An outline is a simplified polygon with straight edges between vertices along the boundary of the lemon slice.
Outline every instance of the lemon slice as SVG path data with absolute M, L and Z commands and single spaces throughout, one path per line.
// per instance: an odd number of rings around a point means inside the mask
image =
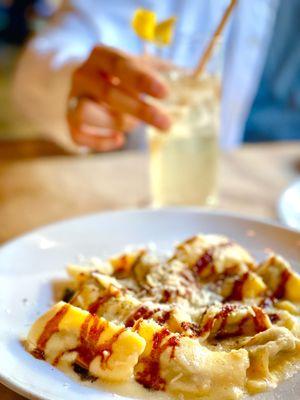
M 139 38 L 149 41 L 153 41 L 155 37 L 155 31 L 157 18 L 155 13 L 149 10 L 143 9 L 137 9 L 134 14 L 132 21 L 132 27 Z
M 171 17 L 163 21 L 156 25 L 154 33 L 155 38 L 154 39 L 157 44 L 164 45 L 169 45 L 171 42 L 173 37 L 174 29 L 174 25 L 176 21 L 176 17 Z

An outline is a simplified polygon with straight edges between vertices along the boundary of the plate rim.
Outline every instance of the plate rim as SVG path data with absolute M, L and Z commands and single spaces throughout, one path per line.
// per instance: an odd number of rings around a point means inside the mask
M 191 213 L 204 214 L 232 218 L 236 220 L 242 220 L 257 223 L 278 229 L 282 231 L 291 232 L 300 236 L 299 230 L 285 225 L 270 218 L 262 217 L 248 216 L 242 213 L 217 209 L 217 210 L 205 207 L 148 207 L 144 208 L 129 208 L 118 210 L 110 210 L 98 212 L 88 213 L 81 215 L 63 219 L 46 224 L 25 232 L 11 239 L 6 241 L 0 245 L 0 257 L 6 248 L 13 246 L 33 235 L 49 229 L 56 228 L 70 222 L 77 222 L 89 218 L 96 218 L 103 215 L 108 215 L 106 216 L 121 214 L 132 214 L 155 213 L 159 212 L 166 213 L 179 212 L 183 214 L 186 213 Z M 50 400 L 54 399 L 44 395 L 42 396 L 34 394 L 21 385 L 17 383 L 11 378 L 4 376 L 0 370 L 0 383 L 9 389 L 31 400 Z
M 220 209 L 212 209 L 208 207 L 185 206 L 181 207 L 172 206 L 170 207 L 156 207 L 134 208 L 127 208 L 115 210 L 104 210 L 99 212 L 85 213 L 81 215 L 65 218 L 45 224 L 39 226 L 17 235 L 7 240 L 0 244 L 0 254 L 7 247 L 27 238 L 29 236 L 38 233 L 42 230 L 42 231 L 54 228 L 61 225 L 71 222 L 76 222 L 87 218 L 91 218 L 106 215 L 110 215 L 140 213 L 173 212 L 208 214 L 217 216 L 221 216 L 253 222 L 270 226 L 279 229 L 297 234 L 300 233 L 298 229 L 285 225 L 281 220 L 277 221 L 269 217 L 256 216 L 248 215 L 234 211 L 228 211 Z

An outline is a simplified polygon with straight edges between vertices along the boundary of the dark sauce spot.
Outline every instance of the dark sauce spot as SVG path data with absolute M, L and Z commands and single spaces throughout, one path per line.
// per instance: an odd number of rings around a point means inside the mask
M 279 321 L 280 319 L 279 315 L 275 313 L 270 313 L 272 314 L 268 314 L 269 317 L 272 323 L 275 323 Z
M 124 254 L 118 259 L 118 263 L 115 267 L 114 276 L 118 277 L 116 278 L 121 278 L 126 276 L 127 275 L 127 271 L 128 267 L 127 258 L 126 254 Z
M 34 357 L 41 360 L 45 360 L 45 355 L 44 351 L 41 350 L 37 348 L 35 349 L 30 353 L 34 356 Z
M 85 368 L 76 363 L 74 363 L 73 362 L 72 367 L 75 373 L 79 375 L 80 379 L 83 381 L 88 381 L 93 382 L 97 380 L 97 377 L 94 376 L 90 374 L 90 372 Z
M 172 293 L 170 290 L 164 289 L 162 295 L 161 302 L 164 303 L 168 303 L 170 301 Z
M 69 288 L 66 288 L 64 292 L 62 300 L 67 303 L 69 303 L 73 296 L 74 296 L 75 292 L 75 291 Z

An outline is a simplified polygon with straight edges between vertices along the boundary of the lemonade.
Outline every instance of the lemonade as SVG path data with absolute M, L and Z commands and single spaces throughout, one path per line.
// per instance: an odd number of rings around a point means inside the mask
M 155 206 L 172 205 L 215 205 L 217 198 L 218 147 L 220 90 L 220 79 L 216 76 L 202 75 L 201 79 L 197 80 L 186 73 L 177 69 L 169 71 L 166 78 L 170 88 L 170 96 L 164 105 L 173 119 L 172 128 L 165 134 L 152 127 L 148 127 L 150 151 L 150 171 L 153 201 Z

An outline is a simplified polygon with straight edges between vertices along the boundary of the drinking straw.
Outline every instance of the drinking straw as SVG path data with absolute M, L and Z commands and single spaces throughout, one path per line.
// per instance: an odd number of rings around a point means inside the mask
M 215 46 L 233 10 L 236 5 L 237 1 L 238 0 L 231 0 L 223 15 L 221 20 L 215 31 L 204 52 L 193 74 L 195 78 L 198 78 L 203 72 L 207 63 L 211 57 Z

